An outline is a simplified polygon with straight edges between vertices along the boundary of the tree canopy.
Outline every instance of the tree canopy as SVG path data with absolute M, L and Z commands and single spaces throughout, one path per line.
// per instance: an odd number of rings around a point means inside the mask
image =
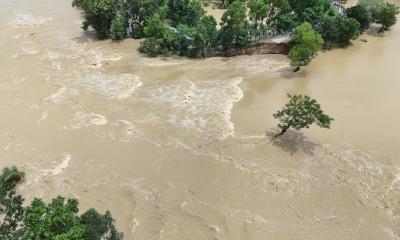
M 380 6 L 379 11 L 377 17 L 377 23 L 379 23 L 382 25 L 381 30 L 382 31 L 388 30 L 389 28 L 395 24 L 397 20 L 396 16 L 399 12 L 399 7 L 391 3 L 385 2 L 387 3 L 384 3 Z
M 310 60 L 313 55 L 314 55 L 322 48 L 324 41 L 321 36 L 321 35 L 315 32 L 310 23 L 306 22 L 296 28 L 296 32 L 292 35 L 291 42 L 292 47 L 289 53 L 289 58 L 291 59 L 293 66 L 301 66 L 307 64 Z
M 345 1 L 314 0 L 220 0 L 220 7 L 226 8 L 220 23 L 220 29 L 217 28 L 217 23 L 214 17 L 207 15 L 203 7 L 204 1 L 200 0 L 73 0 L 72 5 L 82 10 L 84 14 L 83 29 L 94 28 L 100 38 L 110 37 L 116 41 L 127 37 L 146 38 L 140 45 L 139 51 L 149 56 L 168 55 L 173 54 L 190 57 L 206 57 L 215 52 L 229 51 L 236 48 L 241 48 L 279 34 L 297 34 L 297 27 L 304 28 L 304 24 L 309 24 L 324 40 L 323 48 L 340 47 L 347 46 L 373 23 L 381 24 L 381 31 L 387 31 L 396 21 L 399 10 L 396 5 L 379 0 L 362 0 L 355 6 L 345 9 L 341 2 Z M 309 63 L 309 57 L 315 54 L 315 49 L 319 50 L 320 40 L 315 34 L 313 41 L 302 44 L 292 44 L 292 49 L 290 57 L 297 66 Z
M 288 94 L 289 102 L 280 110 L 274 114 L 273 113 L 274 118 L 278 119 L 280 123 L 279 122 L 278 127 L 282 130 L 276 136 L 283 135 L 290 127 L 296 130 L 300 130 L 304 128 L 309 128 L 313 123 L 323 128 L 330 128 L 331 123 L 334 119 L 330 117 L 321 110 L 321 106 L 315 99 L 311 99 L 309 96 L 303 95 L 292 95 Z
M 123 240 L 123 234 L 117 230 L 114 224 L 114 220 L 108 210 L 105 214 L 100 214 L 94 209 L 90 209 L 79 216 L 78 199 L 65 199 L 64 197 L 58 196 L 46 204 L 43 200 L 36 198 L 24 208 L 24 200 L 22 196 L 16 194 L 16 188 L 24 179 L 24 173 L 19 171 L 16 167 L 3 169 L 0 179 L 0 239 L 17 240 L 83 240 Z

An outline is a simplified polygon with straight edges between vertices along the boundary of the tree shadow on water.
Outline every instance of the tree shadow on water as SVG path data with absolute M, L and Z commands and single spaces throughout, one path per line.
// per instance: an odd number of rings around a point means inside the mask
M 280 131 L 276 130 L 270 130 L 266 131 L 266 135 L 272 145 L 276 146 L 280 148 L 286 152 L 292 155 L 300 151 L 301 151 L 307 154 L 313 155 L 315 148 L 319 146 L 319 145 L 312 142 L 305 137 L 303 133 L 299 132 L 289 129 L 284 135 L 280 136 L 276 136 L 276 134 Z

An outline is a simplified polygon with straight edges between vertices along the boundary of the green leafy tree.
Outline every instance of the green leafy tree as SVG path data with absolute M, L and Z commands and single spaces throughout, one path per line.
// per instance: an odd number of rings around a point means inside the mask
M 128 23 L 127 25 L 131 36 L 135 38 L 140 38 L 144 37 L 144 26 L 145 20 L 151 17 L 156 13 L 165 20 L 168 8 L 166 4 L 166 0 L 125 0 L 124 15 L 124 20 Z
M 84 232 L 85 234 L 84 226 L 79 221 L 77 214 L 79 210 L 78 207 L 78 201 L 74 199 L 70 199 L 66 202 L 64 198 L 58 196 L 47 205 L 40 199 L 35 198 L 25 210 L 24 222 L 27 235 L 32 239 L 84 239 Z
M 195 28 L 193 36 L 193 42 L 194 50 L 191 55 L 196 57 L 200 56 L 201 57 L 205 57 L 211 54 L 215 50 L 217 46 L 218 36 L 218 32 L 216 27 L 217 23 L 213 16 L 203 16 L 200 21 L 200 22 Z
M 269 0 L 269 13 L 267 19 L 267 23 L 273 25 L 275 25 L 278 21 L 278 19 L 277 18 L 282 15 L 293 15 L 293 10 L 290 5 L 288 0 Z
M 299 25 L 299 21 L 295 15 L 289 13 L 287 14 L 283 14 L 276 17 L 276 22 L 275 27 L 278 32 L 284 33 L 292 30 L 295 29 L 296 26 Z
M 322 48 L 324 41 L 320 35 L 313 30 L 312 25 L 306 22 L 296 27 L 296 32 L 292 35 L 291 39 L 291 43 L 292 47 L 289 53 L 289 58 L 291 59 L 293 66 L 301 66 L 307 64 L 310 60 L 313 55 L 314 55 Z
M 81 27 L 85 30 L 87 30 L 89 26 L 92 26 L 96 31 L 99 37 L 100 38 L 104 38 L 109 37 L 112 21 L 116 15 L 116 6 L 119 5 L 119 0 L 72 0 L 72 6 L 83 10 L 85 14 L 84 17 L 85 18 Z
M 16 195 L 16 186 L 24 180 L 24 174 L 20 172 L 14 167 L 10 168 L 4 168 L 0 177 L 0 239 L 15 239 L 19 238 L 22 234 L 21 228 L 22 224 L 21 223 L 23 216 L 24 211 L 23 206 L 24 199 L 20 195 Z
M 116 229 L 114 225 L 114 220 L 108 210 L 104 215 L 98 213 L 95 209 L 90 209 L 81 215 L 79 215 L 78 200 L 74 199 L 66 199 L 60 196 L 56 197 L 47 205 L 42 199 L 35 198 L 25 209 L 23 206 L 24 200 L 21 195 L 16 195 L 16 188 L 18 184 L 22 182 L 24 178 L 24 174 L 14 167 L 12 168 L 5 168 L 0 176 L 0 239 L 15 240 L 115 240 L 123 240 L 123 234 Z
M 289 0 L 289 2 L 295 14 L 297 15 L 301 22 L 308 22 L 314 25 L 318 23 L 322 17 L 327 15 L 331 16 L 337 14 L 336 12 L 330 3 L 326 0 Z
M 289 102 L 280 110 L 274 114 L 273 113 L 274 118 L 278 119 L 280 123 L 279 122 L 278 127 L 282 130 L 275 136 L 280 136 L 284 134 L 290 127 L 296 130 L 300 130 L 304 128 L 309 128 L 313 123 L 323 128 L 330 128 L 331 123 L 334 119 L 330 117 L 322 111 L 320 105 L 315 99 L 311 99 L 309 96 L 297 95 L 292 95 L 288 94 Z
M 222 8 L 226 8 L 231 4 L 237 0 L 219 0 L 219 6 Z
M 371 18 L 371 21 L 376 22 L 379 16 L 379 14 L 381 7 L 384 3 L 384 0 L 359 0 L 359 5 L 360 5 L 366 8 L 370 14 Z
M 223 50 L 228 50 L 234 47 L 241 47 L 246 46 L 249 42 L 249 23 L 247 19 L 246 8 L 240 0 L 236 0 L 236 1 L 229 5 L 227 9 L 222 16 L 221 21 L 220 39 Z
M 177 42 L 177 33 L 175 28 L 173 28 L 166 24 L 165 20 L 161 18 L 161 16 L 156 12 L 152 17 L 148 18 L 145 22 L 144 32 L 146 39 L 140 44 L 139 51 L 145 53 L 149 56 L 153 57 L 161 54 L 166 55 L 174 49 Z
M 269 2 L 266 0 L 249 0 L 248 4 L 249 12 L 249 16 L 250 20 L 257 24 L 259 24 L 263 23 L 268 16 L 269 14 Z
M 367 30 L 368 29 L 371 22 L 371 15 L 365 5 L 358 4 L 356 5 L 351 7 L 346 10 L 347 14 L 347 17 L 355 19 L 360 23 L 360 30 L 363 31 Z
M 198 0 L 169 0 L 168 3 L 168 11 L 167 15 L 168 19 L 170 19 L 172 23 L 172 26 L 176 26 L 180 24 L 184 24 L 190 26 L 195 26 L 200 20 L 203 15 L 204 15 L 205 11 L 203 10 L 201 2 Z
M 337 46 L 342 47 L 349 45 L 351 40 L 355 40 L 358 36 L 360 31 L 360 23 L 356 19 L 338 16 L 333 17 L 327 17 L 322 20 L 319 31 L 321 34 L 325 42 L 325 47 L 329 48 L 333 46 Z
M 126 34 L 126 28 L 125 28 L 123 20 L 119 18 L 117 18 L 112 21 L 111 30 L 111 32 L 112 38 L 116 40 L 120 40 L 124 38 L 125 38 Z
M 399 13 L 399 7 L 394 4 L 386 2 L 387 3 L 382 4 L 380 7 L 377 18 L 377 23 L 381 24 L 382 26 L 380 30 L 381 31 L 385 31 L 387 30 L 396 23 L 397 19 L 396 15 Z

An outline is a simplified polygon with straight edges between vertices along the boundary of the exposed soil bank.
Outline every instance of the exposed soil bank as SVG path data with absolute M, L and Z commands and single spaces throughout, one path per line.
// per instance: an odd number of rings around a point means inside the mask
M 243 55 L 247 55 L 268 54 L 282 54 L 287 55 L 289 52 L 289 45 L 286 43 L 257 43 L 238 49 L 233 49 L 229 51 L 225 52 L 219 52 L 214 54 L 213 56 L 224 57 L 230 57 Z

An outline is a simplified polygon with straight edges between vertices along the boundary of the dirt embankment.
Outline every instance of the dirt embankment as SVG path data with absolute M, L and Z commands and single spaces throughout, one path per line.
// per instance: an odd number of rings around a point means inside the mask
M 225 52 L 218 52 L 213 55 L 213 56 L 224 57 L 229 57 L 242 55 L 246 55 L 267 54 L 283 54 L 287 55 L 289 51 L 289 47 L 287 43 L 257 43 L 241 48 L 237 49 L 233 49 Z

